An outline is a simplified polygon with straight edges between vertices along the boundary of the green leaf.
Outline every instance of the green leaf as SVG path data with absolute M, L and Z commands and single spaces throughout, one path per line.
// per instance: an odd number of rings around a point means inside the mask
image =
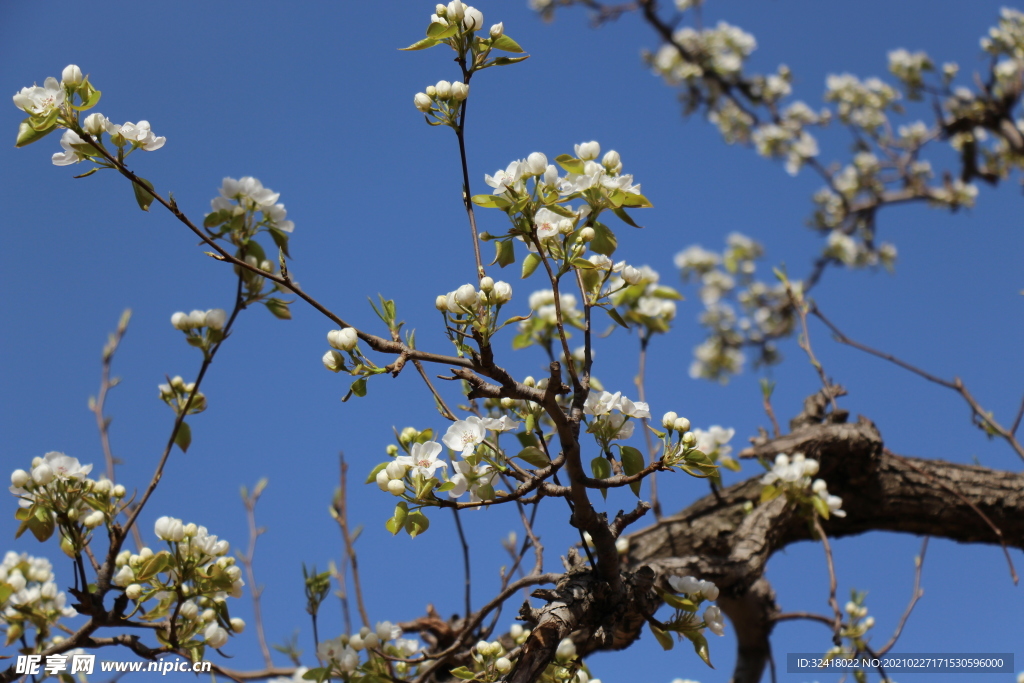
M 191 429 L 189 425 L 186 422 L 182 421 L 174 439 L 174 443 L 184 452 L 187 452 L 192 440 Z
M 133 189 L 135 198 L 140 208 L 144 211 L 148 211 L 150 206 L 155 198 L 151 191 L 153 190 L 153 185 L 147 180 L 140 177 L 138 179 L 141 183 L 132 182 Z
M 99 167 L 95 167 L 83 173 L 72 177 L 76 179 L 87 177 L 95 173 L 99 170 Z
M 269 228 L 268 231 L 277 247 L 278 247 L 280 252 L 283 252 L 284 256 L 290 258 L 290 254 L 288 249 L 289 237 L 288 233 L 275 228 Z
M 502 196 L 490 194 L 474 195 L 471 199 L 473 203 L 484 208 L 493 208 L 506 209 L 512 205 L 510 201 Z
M 302 675 L 303 680 L 317 681 L 320 682 L 326 680 L 330 672 L 329 668 L 322 667 L 318 668 L 311 668 Z
M 23 147 L 39 140 L 56 130 L 55 125 L 42 131 L 38 131 L 30 125 L 31 118 L 27 118 L 20 123 L 16 139 L 16 147 Z
M 400 50 L 407 51 L 411 51 L 427 49 L 436 45 L 441 41 L 429 37 L 420 40 L 404 48 L 399 48 Z
M 690 600 L 671 593 L 665 592 L 661 596 L 665 603 L 676 609 L 680 609 L 685 611 L 694 612 L 698 611 L 698 605 Z
M 682 632 L 693 644 L 697 654 L 709 667 L 714 668 L 710 660 L 708 645 L 706 638 L 701 633 L 686 631 Z
M 613 208 L 613 213 L 618 217 L 624 222 L 629 225 L 635 228 L 642 229 L 642 226 L 638 225 L 628 214 L 624 209 L 620 208 Z
M 643 470 L 644 466 L 644 457 L 640 451 L 635 448 L 627 446 L 622 446 L 620 450 L 622 461 L 623 470 L 626 475 L 633 475 Z M 637 481 L 629 484 L 632 491 L 639 497 L 642 481 Z
M 674 640 L 669 634 L 649 623 L 649 628 L 662 648 L 667 651 L 672 649 L 674 646 Z
M 596 234 L 595 238 L 590 242 L 590 247 L 594 252 L 605 255 L 610 257 L 615 251 L 617 247 L 617 240 L 615 235 L 608 227 L 601 223 L 595 222 L 592 226 Z
M 719 459 L 719 464 L 727 469 L 737 472 L 741 470 L 741 466 L 739 462 L 730 456 L 726 456 Z
M 650 208 L 653 206 L 649 200 L 643 195 L 626 192 L 622 205 L 626 207 L 641 208 Z
M 450 671 L 451 675 L 462 680 L 476 680 L 476 674 L 465 666 L 460 666 Z
M 290 320 L 292 317 L 288 303 L 280 299 L 275 298 L 271 298 L 263 303 L 274 316 L 280 319 Z
M 611 469 L 609 461 L 604 456 L 598 456 L 591 461 L 591 468 L 595 479 L 604 479 L 609 477 L 611 473 Z
M 385 469 L 389 463 L 387 462 L 382 462 L 373 468 L 364 483 L 368 484 L 376 482 L 376 475 L 381 471 Z
M 520 57 L 499 57 L 480 68 L 486 68 L 492 66 L 496 66 L 509 65 L 523 61 L 529 57 L 528 55 Z
M 367 381 L 365 377 L 363 377 L 358 379 L 353 382 L 350 388 L 353 394 L 354 394 L 358 397 L 365 397 L 367 392 L 366 387 Z
M 402 501 L 397 504 L 393 515 L 386 523 L 386 529 L 394 535 L 397 535 L 402 529 L 408 515 L 408 506 L 406 502 Z
M 520 458 L 534 467 L 541 468 L 548 466 L 550 464 L 550 460 L 546 454 L 540 449 L 534 446 L 530 446 L 523 449 L 516 457 Z
M 32 533 L 39 542 L 45 542 L 51 537 L 55 530 L 55 522 L 53 516 L 48 509 L 41 507 L 37 507 L 27 518 L 24 524 Z M 24 531 L 20 528 L 18 536 Z
M 171 558 L 169 552 L 163 551 L 152 556 L 146 560 L 140 565 L 136 575 L 136 580 L 140 582 L 148 581 L 162 572 L 167 570 L 172 564 Z
M 767 485 L 762 488 L 760 496 L 760 503 L 765 503 L 770 501 L 782 494 L 782 490 L 779 488 L 772 485 Z
M 496 39 L 492 40 L 491 45 L 492 48 L 508 52 L 517 53 L 524 53 L 524 51 L 517 42 L 505 34 Z
M 566 154 L 562 154 L 555 158 L 555 161 L 566 171 L 571 173 L 582 174 L 584 173 L 585 162 L 570 155 Z
M 13 587 L 9 585 L 4 583 L 0 583 L 0 604 L 4 604 L 10 596 L 14 593 Z
M 541 258 L 538 254 L 530 252 L 523 261 L 521 279 L 527 279 L 536 269 L 541 262 Z
M 585 270 L 591 270 L 596 268 L 596 266 L 588 260 L 583 258 L 576 258 L 571 261 L 571 265 L 575 266 L 577 268 Z
M 425 514 L 418 510 L 409 513 L 405 521 L 404 527 L 408 534 L 413 538 L 425 532 L 429 527 L 429 520 Z
M 658 285 L 652 290 L 651 295 L 658 298 L 676 300 L 683 300 L 683 296 L 678 291 L 671 287 L 663 285 Z
M 607 314 L 618 324 L 626 329 L 630 329 L 629 326 L 616 309 L 612 308 L 605 308 Z
M 458 24 L 452 23 L 447 25 L 435 22 L 432 22 L 426 32 L 427 38 L 440 41 L 453 36 L 457 33 L 458 28 Z
M 491 265 L 497 264 L 503 268 L 514 263 L 515 259 L 514 247 L 512 239 L 495 241 L 496 253 L 495 258 Z
M 444 493 L 454 489 L 455 487 L 455 482 L 449 481 L 443 484 L 436 489 L 436 493 Z
M 56 124 L 59 113 L 57 109 L 53 109 L 45 117 L 33 116 L 27 119 L 28 122 L 31 127 L 40 132 L 52 129 Z
M 819 516 L 828 521 L 830 514 L 830 510 L 826 501 L 817 495 L 811 497 L 812 505 Z

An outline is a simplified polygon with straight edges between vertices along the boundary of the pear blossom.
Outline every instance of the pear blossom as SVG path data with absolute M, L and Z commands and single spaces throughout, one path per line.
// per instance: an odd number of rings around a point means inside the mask
M 490 486 L 499 473 L 489 465 L 480 465 L 474 466 L 464 460 L 454 461 L 454 468 L 456 472 L 450 480 L 456 485 L 449 493 L 450 498 L 459 498 L 469 490 L 471 494 L 471 501 L 476 502 L 482 499 L 481 493 L 483 487 Z
M 600 153 L 600 144 L 594 140 L 589 142 L 582 143 L 574 145 L 574 150 L 577 158 L 584 160 L 592 160 L 597 158 Z
M 207 644 L 214 649 L 220 648 L 227 643 L 229 637 L 227 631 L 215 622 L 212 622 L 206 629 L 203 634 Z
M 184 526 L 182 520 L 166 516 L 159 518 L 156 522 L 154 528 L 155 535 L 162 540 L 174 542 L 181 542 L 184 538 Z
M 152 133 L 150 123 L 144 119 L 136 123 L 128 122 L 119 126 L 108 121 L 106 128 L 115 144 L 121 146 L 127 142 L 146 151 L 154 151 L 163 147 L 167 139 L 163 136 L 157 137 Z
M 548 239 L 555 237 L 559 234 L 559 225 L 563 217 L 546 207 L 542 207 L 535 212 L 534 219 L 534 223 L 537 233 L 537 237 L 540 242 L 544 242 Z
M 668 581 L 673 590 L 679 594 L 694 595 L 701 591 L 701 581 L 691 576 L 669 576 Z
M 52 477 L 59 480 L 76 479 L 84 478 L 92 471 L 93 465 L 81 465 L 78 459 L 66 455 L 58 452 L 48 452 L 43 457 L 43 463 L 38 467 L 47 467 L 52 473 Z M 33 470 L 33 476 L 35 479 L 35 468 Z
M 88 144 L 76 133 L 69 129 L 64 132 L 60 141 L 61 147 L 64 149 L 64 153 L 54 153 L 52 156 L 52 164 L 59 166 L 63 166 L 88 160 L 88 156 L 74 146 L 79 145 L 84 146 Z
M 466 6 L 464 12 L 463 23 L 463 27 L 466 32 L 475 31 L 482 29 L 484 20 L 482 12 L 471 6 Z
M 512 286 L 508 283 L 503 281 L 499 281 L 494 284 L 492 293 L 495 303 L 500 304 L 504 304 L 511 300 L 512 296 Z
M 623 396 L 619 402 L 619 410 L 625 415 L 636 418 L 651 418 L 647 402 L 634 402 Z
M 536 176 L 543 175 L 546 171 L 548 167 L 547 156 L 540 152 L 534 152 L 529 154 L 526 160 L 526 163 L 528 170 L 531 174 Z
M 53 77 L 47 77 L 42 87 L 38 86 L 26 87 L 13 96 L 13 103 L 20 109 L 31 115 L 38 116 L 45 116 L 65 102 L 65 92 L 60 83 Z
M 395 461 L 409 468 L 426 479 L 433 476 L 438 467 L 443 467 L 447 468 L 447 464 L 436 457 L 442 452 L 441 444 L 434 441 L 423 443 L 413 443 L 410 449 L 410 455 L 397 457 Z
M 358 341 L 358 336 L 354 328 L 349 327 L 339 330 L 333 330 L 329 332 L 327 336 L 328 342 L 332 347 L 341 351 L 351 351 L 356 348 Z
M 263 216 L 272 224 L 274 228 L 287 233 L 293 232 L 295 227 L 294 222 L 290 220 L 286 220 L 287 212 L 284 203 L 278 203 L 263 209 Z M 262 268 L 265 270 L 271 270 L 267 268 Z
M 475 416 L 471 416 L 464 420 L 457 421 L 450 426 L 442 440 L 445 445 L 455 451 L 459 451 L 463 459 L 472 454 L 477 444 L 483 441 L 485 427 L 481 418 Z
M 273 206 L 281 195 L 265 187 L 257 178 L 246 176 L 239 179 L 227 177 L 223 178 L 220 193 L 223 198 L 229 200 L 237 200 L 241 205 L 251 209 L 263 208 Z
M 401 628 L 393 624 L 389 621 L 384 621 L 382 622 L 377 622 L 375 628 L 376 635 L 383 643 L 398 638 L 403 632 Z
M 494 189 L 493 194 L 497 195 L 504 194 L 510 191 L 517 191 L 522 189 L 521 185 L 523 168 L 523 162 L 519 161 L 513 161 L 503 170 L 499 169 L 493 176 L 485 174 L 485 183 Z
M 82 126 L 84 131 L 90 135 L 94 136 L 98 136 L 105 132 L 109 121 L 105 116 L 98 112 L 95 112 L 88 115 L 84 120 Z
M 590 415 L 599 416 L 608 414 L 613 410 L 618 409 L 621 396 L 621 392 L 612 393 L 606 391 L 598 392 L 591 391 L 584 404 L 584 413 Z
M 521 423 L 515 421 L 507 415 L 503 415 L 499 418 L 482 418 L 479 423 L 486 429 L 498 432 L 510 431 L 519 427 Z
M 465 83 L 457 81 L 452 83 L 451 88 L 451 97 L 457 101 L 462 101 L 468 99 L 469 89 L 469 85 Z
M 429 112 L 433 106 L 433 101 L 431 97 L 425 93 L 421 92 L 414 95 L 414 105 L 416 109 L 424 113 Z
M 715 605 L 710 605 L 705 611 L 703 616 L 708 629 L 719 636 L 724 636 L 724 632 L 725 626 L 721 611 L 719 607 Z

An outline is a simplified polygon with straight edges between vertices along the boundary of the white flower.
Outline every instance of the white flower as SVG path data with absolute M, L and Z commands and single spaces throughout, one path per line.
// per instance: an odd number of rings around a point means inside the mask
M 58 452 L 49 452 L 43 456 L 44 464 L 50 468 L 55 478 L 62 480 L 83 478 L 91 472 L 93 467 L 91 464 L 85 466 L 81 465 L 77 458 L 70 457 Z
M 565 661 L 570 660 L 576 657 L 577 651 L 575 644 L 570 638 L 564 638 L 559 644 L 556 649 L 556 658 L 561 661 Z
M 326 352 L 322 358 L 322 362 L 327 369 L 333 372 L 339 372 L 344 369 L 344 358 L 337 350 L 331 349 Z
M 97 136 L 105 132 L 109 121 L 105 116 L 97 112 L 90 114 L 84 119 L 83 126 L 84 131 L 90 135 Z
M 451 95 L 451 83 L 442 79 L 435 86 L 436 94 L 439 99 L 449 99 Z
M 203 634 L 207 644 L 214 649 L 220 648 L 227 643 L 229 637 L 227 631 L 221 627 L 216 622 L 212 622 L 206 629 Z
M 468 99 L 469 87 L 466 83 L 460 82 L 452 82 L 451 91 L 452 98 L 458 101 L 462 101 Z
M 358 342 L 358 336 L 354 328 L 349 327 L 339 330 L 333 330 L 329 332 L 327 336 L 328 342 L 333 348 L 343 351 L 352 351 L 356 346 Z
M 645 402 L 634 402 L 623 396 L 619 403 L 619 410 L 625 415 L 636 418 L 650 418 L 649 405 Z
M 420 92 L 415 94 L 414 99 L 414 105 L 416 109 L 424 113 L 429 112 L 433 105 L 433 101 L 427 94 Z
M 12 472 L 11 477 L 12 486 L 16 488 L 23 488 L 31 479 L 31 475 L 23 469 L 17 469 Z
M 725 625 L 719 606 L 712 605 L 707 608 L 704 613 L 704 620 L 708 628 L 714 633 L 719 636 L 724 636 L 724 631 Z
M 534 218 L 534 224 L 537 231 L 537 237 L 540 242 L 544 242 L 548 239 L 555 237 L 559 234 L 559 225 L 563 217 L 547 208 L 543 207 L 536 211 Z
M 472 307 L 477 303 L 479 296 L 472 284 L 466 284 L 459 287 L 455 292 L 455 299 L 456 303 L 463 307 L 468 308 Z
M 295 227 L 294 222 L 290 220 L 286 220 L 287 212 L 284 203 L 278 203 L 271 206 L 263 208 L 264 217 L 268 219 L 273 225 L 278 230 L 289 233 L 293 232 Z M 270 270 L 268 267 L 263 270 Z
M 466 32 L 480 30 L 483 26 L 483 22 L 484 20 L 482 12 L 471 6 L 466 6 L 464 12 L 463 27 Z
M 477 444 L 483 441 L 485 427 L 480 417 L 471 416 L 464 420 L 457 421 L 450 426 L 442 440 L 444 444 L 453 450 L 460 452 L 462 459 L 472 454 Z
M 534 152 L 527 156 L 526 163 L 527 167 L 531 175 L 539 176 L 545 173 L 548 167 L 547 157 L 542 152 Z
M 18 93 L 13 96 L 13 103 L 20 109 L 31 115 L 38 116 L 45 116 L 65 102 L 65 91 L 54 77 L 47 77 L 44 82 L 44 86 L 34 86 L 30 88 L 24 88 Z
M 158 519 L 155 524 L 154 531 L 156 536 L 162 540 L 174 542 L 179 542 L 184 539 L 184 526 L 182 520 L 167 516 Z
M 80 85 L 84 79 L 83 71 L 76 65 L 70 64 L 62 70 L 62 85 L 74 87 Z
M 377 635 L 382 642 L 386 642 L 398 638 L 402 633 L 402 629 L 394 625 L 389 621 L 384 621 L 382 622 L 377 622 L 375 631 Z
M 673 590 L 680 594 L 693 595 L 701 591 L 701 582 L 694 577 L 690 576 L 679 577 L 677 576 L 669 576 L 668 581 Z
M 226 322 L 226 312 L 222 309 L 211 309 L 206 312 L 205 318 L 206 326 L 215 330 L 221 330 Z
M 720 593 L 719 589 L 713 582 L 705 580 L 700 581 L 700 592 L 705 599 L 712 601 L 716 600 Z
M 494 188 L 493 194 L 502 194 L 510 190 L 516 190 L 522 176 L 523 164 L 519 161 L 514 161 L 509 164 L 505 170 L 498 169 L 493 176 L 485 174 L 484 178 L 487 185 Z
M 498 473 L 488 465 L 474 466 L 464 460 L 454 462 L 454 467 L 457 472 L 450 480 L 456 485 L 449 493 L 450 497 L 457 498 L 463 495 L 467 490 L 471 490 L 471 501 L 475 502 L 482 499 L 481 492 L 482 487 L 491 485 Z
M 188 315 L 189 322 L 189 326 L 193 328 L 197 328 L 205 326 L 206 322 L 206 311 L 194 310 Z
M 574 150 L 577 158 L 584 160 L 592 160 L 597 158 L 600 153 L 600 146 L 598 142 L 594 141 L 582 143 L 574 145 Z
M 461 21 L 465 14 L 465 5 L 459 0 L 452 0 L 447 7 L 447 17 L 455 21 Z
M 64 132 L 60 141 L 61 147 L 64 149 L 64 153 L 54 153 L 52 156 L 52 164 L 59 166 L 63 166 L 89 159 L 84 153 L 75 148 L 75 145 L 88 145 L 78 134 L 69 129 Z
M 492 25 L 490 29 L 489 34 L 492 39 L 496 39 L 502 36 L 504 31 L 503 22 L 498 22 L 500 23 Z
M 158 137 L 153 134 L 149 122 L 144 119 L 137 123 L 127 122 L 120 126 L 108 122 L 107 130 L 114 139 L 116 145 L 118 136 L 136 147 L 140 147 L 145 151 L 154 151 L 163 147 L 167 139 L 162 136 Z
M 504 304 L 511 300 L 512 296 L 512 288 L 509 283 L 502 281 L 494 282 L 492 293 L 495 303 L 500 304 Z
M 135 581 L 134 571 L 127 565 L 121 567 L 117 574 L 113 577 L 112 581 L 117 587 L 126 587 Z
M 397 457 L 395 461 L 411 469 L 426 479 L 432 477 L 438 467 L 447 467 L 446 463 L 436 458 L 442 451 L 441 444 L 433 441 L 423 443 L 415 443 L 411 445 L 410 455 Z
M 220 193 L 223 198 L 231 200 L 237 200 L 243 205 L 248 204 L 247 208 L 262 208 L 274 205 L 281 195 L 267 188 L 265 188 L 259 180 L 249 175 L 240 179 L 225 177 L 222 182 Z
M 606 391 L 598 392 L 592 391 L 588 396 L 585 402 L 583 413 L 596 416 L 607 415 L 613 410 L 618 409 L 621 396 L 621 392 L 616 392 L 614 395 Z

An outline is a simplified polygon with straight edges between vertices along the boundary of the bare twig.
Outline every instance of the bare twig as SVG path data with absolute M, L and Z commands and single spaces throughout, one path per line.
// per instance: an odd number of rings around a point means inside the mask
M 878 655 L 885 655 L 896 643 L 910 615 L 917 603 L 924 593 L 921 587 L 921 578 L 925 556 L 930 538 L 926 536 L 923 540 L 920 552 L 915 558 L 915 572 L 914 581 L 911 599 L 900 620 L 893 634 L 887 644 L 878 651 Z
M 817 515 L 812 512 L 813 525 L 823 545 L 829 576 L 829 605 L 833 608 L 834 618 L 832 623 L 833 633 L 833 641 L 836 646 L 841 645 L 840 634 L 843 618 L 843 614 L 838 604 L 837 597 L 837 582 L 830 543 Z
M 250 591 L 252 597 L 255 626 L 259 645 L 266 667 L 271 670 L 274 666 L 265 635 L 261 606 L 261 596 L 264 588 L 256 583 L 253 567 L 253 563 L 257 540 L 264 533 L 265 529 L 256 526 L 255 510 L 259 499 L 267 483 L 267 479 L 260 479 L 250 494 L 243 486 L 242 498 L 246 513 L 249 535 L 249 542 L 246 554 L 239 553 L 239 559 L 245 569 L 247 581 L 251 587 Z
M 352 536 L 349 529 L 347 515 L 347 471 L 348 467 L 343 454 L 339 452 L 340 478 L 340 488 L 338 494 L 335 498 L 333 507 L 335 514 L 334 516 L 340 528 L 344 542 L 346 559 L 352 573 L 353 585 L 358 609 L 364 626 L 370 627 L 370 622 L 363 598 L 358 567 L 358 563 Z
M 646 403 L 645 380 L 647 349 L 650 339 L 647 333 L 641 328 L 639 333 L 640 343 L 638 366 L 638 373 L 635 380 L 638 392 L 638 401 Z M 662 515 L 662 511 L 657 491 L 657 475 L 653 474 L 649 477 L 650 489 L 650 501 L 655 519 L 660 520 Z M 647 418 L 641 418 L 642 429 L 644 436 L 649 459 L 652 464 L 656 461 L 656 453 Z

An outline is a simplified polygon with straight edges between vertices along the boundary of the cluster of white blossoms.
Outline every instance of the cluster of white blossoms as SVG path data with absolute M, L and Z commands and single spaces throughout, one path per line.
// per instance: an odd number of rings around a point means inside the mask
M 454 316 L 462 316 L 479 317 L 485 314 L 480 308 L 490 306 L 500 306 L 512 300 L 512 288 L 509 283 L 502 281 L 495 282 L 491 277 L 485 277 L 480 280 L 479 289 L 470 284 L 462 285 L 457 289 L 444 295 L 438 295 L 435 301 L 435 306 L 438 310 L 446 311 Z
M 785 168 L 788 173 L 795 176 L 807 161 L 818 156 L 819 150 L 816 138 L 805 130 L 806 126 L 819 124 L 828 120 L 828 110 L 818 113 L 812 111 L 803 101 L 797 101 L 783 109 L 778 122 L 765 123 L 752 130 L 751 139 L 758 153 L 765 157 L 785 159 Z M 780 97 L 789 93 L 779 93 Z
M 674 289 L 659 283 L 660 277 L 657 271 L 646 265 L 636 268 L 623 264 L 618 275 L 613 275 L 609 281 L 610 300 L 618 309 L 625 320 L 643 325 L 651 332 L 667 332 L 670 324 L 676 315 L 677 309 L 675 301 L 683 297 Z
M 587 426 L 587 433 L 592 433 L 605 451 L 612 440 L 628 440 L 634 434 L 635 424 L 630 418 L 647 419 L 651 417 L 648 404 L 644 402 L 634 402 L 618 392 L 614 393 L 593 390 L 588 394 L 584 407 L 584 414 L 594 417 Z
M 980 42 L 981 48 L 992 55 L 1002 55 L 1018 59 L 1024 60 L 1024 15 L 1021 11 L 1010 8 L 1002 8 L 997 26 L 990 28 L 988 36 L 982 38 Z
M 505 169 L 498 169 L 493 175 L 485 174 L 484 179 L 494 195 L 503 195 L 514 198 L 527 193 L 527 181 L 533 177 L 541 188 L 555 191 L 563 197 L 599 188 L 608 191 L 619 191 L 631 194 L 641 194 L 641 185 L 635 183 L 632 174 L 621 174 L 622 167 L 621 154 L 611 149 L 598 161 L 602 148 L 596 140 L 574 145 L 575 159 L 584 163 L 574 165 L 575 171 L 569 171 L 563 176 L 559 175 L 558 167 L 549 163 L 546 155 L 540 152 L 533 152 L 524 159 L 515 160 L 509 163 Z M 572 232 L 574 220 L 563 224 L 564 213 L 556 213 L 542 206 L 535 214 L 535 222 L 544 229 L 543 238 L 553 237 L 560 233 Z M 589 215 L 590 210 L 577 211 L 578 217 Z
M 239 179 L 224 177 L 218 196 L 211 200 L 212 213 L 207 216 L 207 227 L 212 227 L 210 216 L 227 219 L 247 213 L 258 212 L 262 213 L 262 219 L 257 225 L 289 234 L 294 231 L 294 222 L 287 219 L 287 212 L 284 204 L 277 202 L 281 194 L 263 186 L 257 178 L 246 176 Z M 272 267 L 262 269 L 273 271 Z
M 686 595 L 688 599 L 698 604 L 702 601 L 716 601 L 720 592 L 717 586 L 711 581 L 697 579 L 691 576 L 670 576 L 667 581 L 674 591 L 679 594 Z M 704 626 L 719 636 L 724 636 L 725 623 L 720 608 L 715 605 L 709 605 L 703 612 Z
M 874 626 L 875 622 L 874 617 L 868 615 L 868 609 L 863 603 L 863 594 L 855 595 L 856 600 L 848 601 L 844 607 L 844 610 L 850 619 L 841 632 L 841 636 L 847 638 L 861 638 Z
M 214 330 L 222 330 L 226 321 L 226 312 L 222 309 L 211 309 L 206 311 L 194 310 L 190 313 L 178 312 L 174 313 L 171 317 L 171 323 L 174 328 L 178 330 L 185 331 L 195 330 L 207 327 Z
M 414 97 L 414 105 L 416 109 L 425 114 L 431 114 L 441 121 L 454 123 L 454 117 L 461 102 L 468 98 L 469 90 L 469 85 L 460 81 L 450 82 L 442 79 L 435 85 L 427 86 L 423 92 L 416 93 Z
M 761 482 L 765 489 L 762 494 L 762 500 L 767 500 L 784 493 L 789 499 L 799 502 L 809 502 L 817 513 L 826 518 L 830 515 L 843 517 L 847 514 L 842 509 L 842 498 L 829 494 L 826 482 L 821 478 L 811 480 L 819 471 L 819 461 L 806 458 L 803 453 L 794 453 L 792 457 L 787 454 L 778 454 L 771 469 L 762 477 Z
M 458 0 L 454 0 L 446 5 L 442 4 L 437 4 L 435 12 L 430 18 L 431 23 L 435 23 L 443 26 L 447 26 L 456 22 L 465 33 L 478 31 L 483 28 L 483 15 L 481 11 Z
M 0 625 L 5 636 L 3 641 L 9 645 L 26 637 L 29 628 L 35 629 L 37 641 L 47 641 L 50 633 L 61 617 L 70 618 L 77 615 L 76 609 L 67 605 L 66 593 L 58 590 L 51 564 L 47 559 L 10 551 L 5 554 L 0 568 Z
M 743 63 L 758 46 L 752 35 L 721 20 L 714 28 L 698 30 L 688 27 L 681 28 L 673 34 L 673 42 L 681 46 L 689 58 L 684 58 L 673 44 L 665 43 L 650 60 L 655 71 L 673 85 L 690 82 L 703 76 L 709 72 L 728 78 L 736 77 L 742 69 Z
M 924 72 L 934 70 L 934 64 L 928 55 L 922 51 L 912 53 L 905 49 L 902 48 L 888 52 L 889 69 L 892 74 L 903 83 L 912 99 L 918 99 L 924 86 Z
M 840 75 L 832 74 L 827 77 L 825 100 L 837 103 L 837 109 L 840 120 L 866 130 L 873 131 L 884 125 L 888 120 L 885 112 L 892 109 L 900 98 L 900 93 L 890 85 L 875 77 L 868 78 L 863 81 L 850 73 Z
M 185 410 L 186 405 L 188 405 L 188 415 L 202 413 L 207 407 L 206 396 L 201 392 L 197 392 L 195 382 L 186 383 L 181 376 L 175 376 L 167 383 L 158 385 L 159 397 L 178 414 Z M 191 403 L 188 402 L 191 396 Z
M 363 627 L 357 633 L 341 635 L 333 639 L 321 641 L 317 647 L 316 654 L 323 666 L 325 676 L 339 676 L 346 680 L 361 667 L 367 667 L 367 673 L 374 673 L 371 669 L 374 663 L 378 664 L 384 661 L 376 652 L 382 652 L 390 658 L 410 658 L 424 647 L 417 640 L 401 638 L 403 630 L 389 621 L 376 622 L 375 628 Z M 389 663 L 399 675 L 409 674 L 410 666 L 407 662 L 398 661 Z M 363 654 L 367 660 L 362 661 Z

